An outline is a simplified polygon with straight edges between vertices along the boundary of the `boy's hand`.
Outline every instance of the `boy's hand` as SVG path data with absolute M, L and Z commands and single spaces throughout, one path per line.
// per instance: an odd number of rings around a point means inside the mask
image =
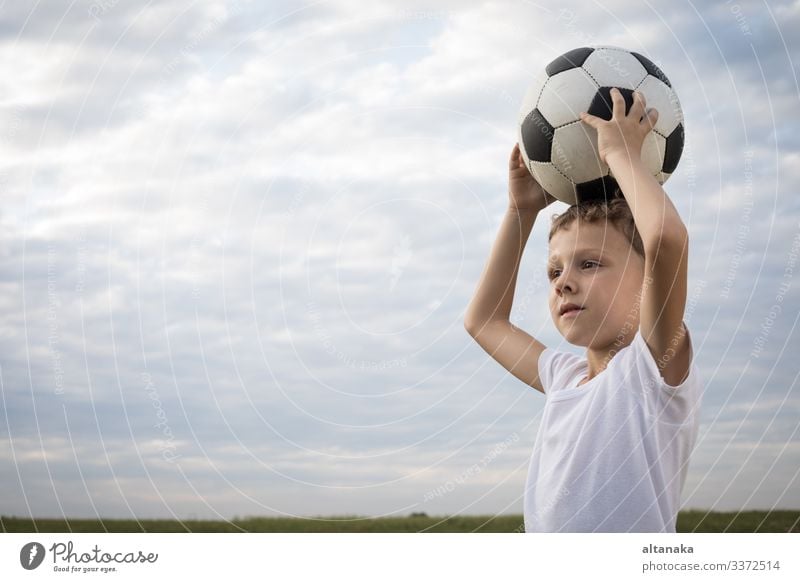
M 580 112 L 580 119 L 597 130 L 598 148 L 599 156 L 602 162 L 607 163 L 607 155 L 621 153 L 629 159 L 641 159 L 641 151 L 644 140 L 655 124 L 658 117 L 658 111 L 653 108 L 645 112 L 645 99 L 642 93 L 637 91 L 633 91 L 633 103 L 627 115 L 625 115 L 625 101 L 620 91 L 616 88 L 611 88 L 610 93 L 613 104 L 612 118 L 608 121 L 585 112 Z
M 511 153 L 509 161 L 509 204 L 511 208 L 519 210 L 527 210 L 540 211 L 557 199 L 548 194 L 533 177 L 524 162 L 518 143 L 516 143 Z

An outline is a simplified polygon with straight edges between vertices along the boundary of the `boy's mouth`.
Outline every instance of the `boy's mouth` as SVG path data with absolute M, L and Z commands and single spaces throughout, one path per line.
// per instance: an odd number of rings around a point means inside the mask
M 584 308 L 580 308 L 576 309 L 571 309 L 561 314 L 561 317 L 569 318 L 572 317 L 576 317 L 578 314 L 584 310 Z
M 586 308 L 584 308 L 578 305 L 570 303 L 566 303 L 561 306 L 558 313 L 562 316 L 567 315 L 571 313 L 576 313 Z

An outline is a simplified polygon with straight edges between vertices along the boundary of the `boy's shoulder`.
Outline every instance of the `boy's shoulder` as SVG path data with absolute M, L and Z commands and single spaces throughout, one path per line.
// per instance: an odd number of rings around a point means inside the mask
M 681 382 L 668 382 L 645 340 L 638 329 L 630 343 L 620 348 L 611 359 L 604 370 L 587 383 L 580 385 L 583 387 L 595 381 L 609 381 L 617 385 L 637 385 L 650 388 L 659 387 L 672 394 L 682 391 L 686 392 L 699 384 L 699 372 L 694 362 L 693 349 L 690 332 L 686 326 L 688 344 L 689 372 Z M 568 351 L 549 348 L 540 356 L 541 374 L 548 387 L 557 391 L 577 386 L 578 381 L 583 378 L 588 367 L 586 358 Z

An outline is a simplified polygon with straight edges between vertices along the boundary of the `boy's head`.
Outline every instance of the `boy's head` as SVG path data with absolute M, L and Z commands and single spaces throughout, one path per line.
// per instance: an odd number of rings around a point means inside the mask
M 630 209 L 625 199 L 619 195 L 608 201 L 602 200 L 573 205 L 564 213 L 553 218 L 548 239 L 549 243 L 547 275 L 550 282 L 549 305 L 551 315 L 560 333 L 572 344 L 600 349 L 609 345 L 621 335 L 631 340 L 639 325 L 639 305 L 644 275 L 644 249 Z M 576 315 L 562 316 L 562 308 L 569 302 L 584 308 Z

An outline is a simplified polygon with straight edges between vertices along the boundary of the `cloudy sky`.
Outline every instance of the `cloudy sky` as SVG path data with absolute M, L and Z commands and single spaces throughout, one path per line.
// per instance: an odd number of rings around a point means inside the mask
M 518 109 L 528 84 L 550 59 L 578 45 L 613 44 L 646 54 L 666 71 L 681 99 L 688 131 L 683 160 L 665 188 L 689 228 L 691 240 L 687 320 L 706 387 L 700 433 L 683 496 L 685 509 L 800 508 L 799 342 L 800 166 L 798 63 L 799 2 L 565 2 L 562 9 L 533 2 L 295 2 L 79 0 L 5 3 L 0 11 L 0 319 L 0 515 L 219 518 L 250 515 L 522 514 L 523 486 L 545 398 L 510 375 L 475 344 L 463 329 L 463 317 L 507 205 L 507 157 L 515 141 Z M 548 314 L 545 269 L 548 217 L 536 223 L 523 259 L 512 320 L 551 347 L 581 353 L 559 336 Z M 566 210 L 559 201 L 547 214 Z

